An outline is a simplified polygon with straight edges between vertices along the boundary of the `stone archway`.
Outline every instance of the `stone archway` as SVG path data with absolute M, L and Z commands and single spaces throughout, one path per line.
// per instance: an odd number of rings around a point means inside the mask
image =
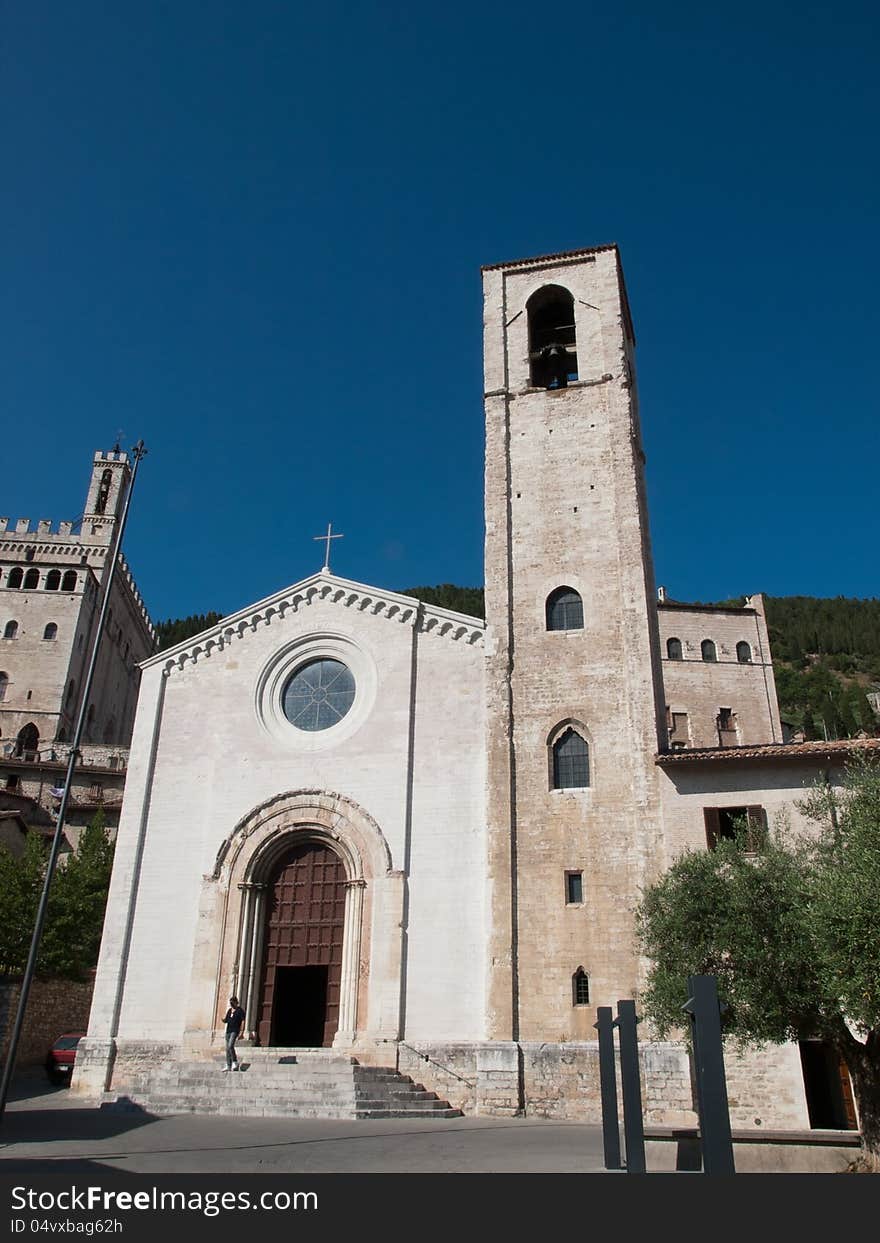
M 184 1042 L 192 1049 L 215 1044 L 229 995 L 237 995 L 246 1011 L 246 1033 L 276 1043 L 278 1018 L 265 994 L 265 969 L 313 966 L 338 967 L 338 1016 L 326 1012 L 322 1042 L 345 1048 L 398 1038 L 402 959 L 403 876 L 392 868 L 389 848 L 378 825 L 366 811 L 344 795 L 302 789 L 273 797 L 244 816 L 220 846 L 213 870 L 203 881 Z M 335 874 L 331 883 L 336 923 L 285 916 L 286 930 L 268 960 L 266 953 L 275 885 L 289 864 L 300 858 L 310 858 L 309 869 L 319 860 Z M 304 962 L 305 948 L 294 943 L 311 927 L 315 936 L 326 935 L 338 943 L 326 956 L 339 962 Z M 341 944 L 338 937 L 339 887 L 343 906 Z M 328 992 L 335 992 L 337 984 L 327 972 Z M 279 954 L 276 947 L 287 939 Z

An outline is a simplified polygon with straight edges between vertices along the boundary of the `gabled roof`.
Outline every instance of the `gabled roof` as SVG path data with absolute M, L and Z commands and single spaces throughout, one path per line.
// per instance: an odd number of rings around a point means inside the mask
M 212 627 L 140 663 L 142 670 L 160 664 L 171 666 L 224 647 L 255 629 L 258 624 L 268 624 L 290 612 L 296 612 L 320 600 L 382 616 L 391 621 L 415 626 L 423 633 L 433 633 L 454 640 L 464 640 L 467 645 L 482 645 L 486 628 L 483 620 L 425 603 L 415 598 L 341 578 L 324 570 L 222 619 Z

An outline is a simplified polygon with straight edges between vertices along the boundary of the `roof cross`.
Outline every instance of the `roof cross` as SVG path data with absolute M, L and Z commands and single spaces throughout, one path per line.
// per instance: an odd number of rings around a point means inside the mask
M 324 559 L 324 564 L 322 568 L 324 572 L 330 572 L 330 568 L 329 564 L 330 558 L 330 542 L 332 539 L 343 538 L 344 534 L 332 534 L 332 522 L 329 523 L 326 535 L 313 537 L 314 540 L 324 541 L 326 545 Z

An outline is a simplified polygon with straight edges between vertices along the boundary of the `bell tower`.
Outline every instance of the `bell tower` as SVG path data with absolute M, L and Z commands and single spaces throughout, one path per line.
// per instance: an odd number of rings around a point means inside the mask
M 635 341 L 619 255 L 614 245 L 484 267 L 486 471 L 486 615 L 491 634 L 487 676 L 489 882 L 490 886 L 489 1038 L 504 1040 L 592 1040 L 595 1008 L 633 995 L 638 983 L 638 963 L 631 925 L 631 910 L 659 842 L 659 812 L 654 755 L 660 746 L 663 707 L 654 581 L 649 538 L 634 362 Z
M 116 447 L 113 451 L 95 453 L 83 519 L 83 531 L 105 543 L 111 543 L 116 520 L 123 506 L 131 472 L 127 454 Z

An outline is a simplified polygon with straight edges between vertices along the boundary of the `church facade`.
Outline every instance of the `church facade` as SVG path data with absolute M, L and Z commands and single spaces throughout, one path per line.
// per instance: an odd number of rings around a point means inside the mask
M 617 248 L 608 246 L 484 268 L 486 467 L 486 622 L 321 571 L 144 663 L 89 1033 L 79 1048 L 74 1091 L 121 1094 L 145 1066 L 176 1059 L 219 1061 L 227 997 L 242 999 L 248 1037 L 263 1047 L 342 1049 L 363 1062 L 410 1071 L 465 1111 L 597 1119 L 600 1115 L 595 1007 L 638 996 L 645 969 L 634 938 L 633 912 L 641 891 L 684 849 L 708 849 L 743 816 L 759 832 L 781 814 L 805 830 L 796 803 L 820 775 L 837 782 L 854 743 L 784 744 L 761 596 L 739 609 L 690 606 L 657 596 L 650 546 L 631 319 Z M 794 1046 L 729 1059 L 731 1111 L 736 1125 L 806 1126 L 816 1117 L 802 1051 Z M 681 1042 L 653 1042 L 643 1033 L 645 1113 L 652 1122 L 689 1123 L 694 1117 L 689 1061 Z

